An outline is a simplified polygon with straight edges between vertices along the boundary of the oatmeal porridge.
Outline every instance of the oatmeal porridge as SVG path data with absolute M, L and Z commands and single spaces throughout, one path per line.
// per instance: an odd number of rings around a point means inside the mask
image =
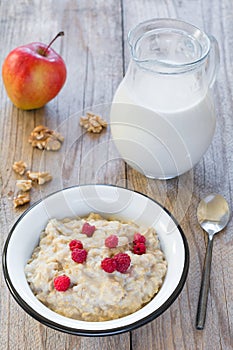
M 25 268 L 26 277 L 32 291 L 39 300 L 53 311 L 70 318 L 88 321 L 104 321 L 119 318 L 135 312 L 151 300 L 159 290 L 163 282 L 167 269 L 167 265 L 164 254 L 161 250 L 157 234 L 153 228 L 144 229 L 131 222 L 127 223 L 115 220 L 107 220 L 94 213 L 85 218 L 69 218 L 61 220 L 51 219 L 42 233 L 39 244 L 34 250 L 32 255 Z

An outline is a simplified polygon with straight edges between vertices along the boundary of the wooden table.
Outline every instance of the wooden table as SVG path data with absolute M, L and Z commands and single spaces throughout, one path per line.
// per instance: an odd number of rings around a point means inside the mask
M 98 0 L 94 1 L 30 0 L 13 1 L 3 0 L 0 3 L 1 62 L 12 48 L 34 41 L 49 42 L 58 31 L 64 30 L 66 36 L 54 42 L 54 49 L 61 53 L 67 65 L 68 73 L 66 84 L 58 96 L 43 108 L 33 111 L 23 111 L 15 108 L 9 100 L 2 83 L 0 92 L 1 102 L 0 112 L 1 174 L 1 247 L 13 223 L 26 208 L 13 209 L 12 201 L 17 176 L 12 170 L 12 164 L 18 160 L 24 160 L 30 169 L 36 170 L 41 169 L 49 171 L 53 174 L 53 181 L 45 185 L 42 192 L 36 187 L 32 192 L 31 203 L 60 188 L 82 183 L 109 183 L 127 187 L 149 195 L 167 207 L 179 221 L 188 241 L 190 249 L 190 267 L 187 281 L 180 296 L 164 314 L 149 324 L 132 332 L 110 337 L 92 338 L 67 335 L 43 326 L 25 313 L 11 297 L 1 273 L 1 328 L 0 348 L 10 350 L 23 349 L 32 350 L 97 349 L 101 350 L 120 349 L 146 350 L 201 349 L 232 350 L 233 328 L 233 252 L 232 248 L 233 234 L 232 220 L 225 231 L 217 236 L 214 244 L 210 291 L 205 329 L 199 332 L 195 328 L 195 317 L 206 244 L 205 236 L 198 225 L 195 212 L 200 198 L 211 192 L 220 192 L 232 204 L 233 176 L 232 166 L 233 156 L 232 132 L 233 128 L 233 65 L 233 33 L 232 29 L 233 17 L 233 4 L 231 0 L 192 1 L 176 0 Z M 129 29 L 141 21 L 153 17 L 171 17 L 184 19 L 215 35 L 219 43 L 221 54 L 221 64 L 214 93 L 218 118 L 214 139 L 206 154 L 194 170 L 180 177 L 166 182 L 147 179 L 126 165 L 120 158 L 112 142 L 109 128 L 100 135 L 83 134 L 78 122 L 78 118 L 85 108 L 100 111 L 104 103 L 109 105 L 114 93 L 124 74 L 129 60 L 129 54 L 126 38 Z M 53 129 L 57 129 L 66 137 L 60 152 L 43 152 L 32 148 L 28 141 L 28 137 L 33 128 L 41 123 Z

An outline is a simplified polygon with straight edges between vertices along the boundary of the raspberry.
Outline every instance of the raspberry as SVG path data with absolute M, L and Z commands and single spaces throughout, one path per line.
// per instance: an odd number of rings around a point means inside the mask
M 84 263 L 86 261 L 87 255 L 87 251 L 84 249 L 79 249 L 77 248 L 73 250 L 71 254 L 72 260 L 78 263 Z
M 96 228 L 96 227 L 89 224 L 90 223 L 85 222 L 83 225 L 82 229 L 82 233 L 88 235 L 86 236 L 91 237 L 93 234 Z
M 116 269 L 117 264 L 114 258 L 106 258 L 101 261 L 101 267 L 105 272 L 110 273 L 114 272 Z
M 141 243 L 140 242 L 136 243 L 133 247 L 133 252 L 138 255 L 142 255 L 142 254 L 146 253 L 146 247 L 144 243 Z
M 122 273 L 126 272 L 130 265 L 131 261 L 131 259 L 129 255 L 125 253 L 119 253 L 114 256 L 114 260 L 116 261 L 116 269 L 117 271 Z
M 54 279 L 54 288 L 58 291 L 65 291 L 69 288 L 70 284 L 70 279 L 69 277 L 65 275 L 60 275 L 62 276 L 59 276 L 55 278 Z
M 79 248 L 77 249 L 82 249 L 83 247 L 83 245 L 81 241 L 79 240 L 72 240 L 69 244 L 70 250 L 73 251 L 73 250 Z
M 134 238 L 133 243 L 135 244 L 140 243 L 144 243 L 144 244 L 146 243 L 146 239 L 145 236 L 144 236 L 139 233 L 135 233 L 134 236 Z
M 105 240 L 105 246 L 109 248 L 113 248 L 117 247 L 118 243 L 118 237 L 115 235 L 112 235 L 108 236 Z

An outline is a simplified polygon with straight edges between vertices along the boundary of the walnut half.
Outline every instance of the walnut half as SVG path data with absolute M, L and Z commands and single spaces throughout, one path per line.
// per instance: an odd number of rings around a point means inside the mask
M 24 161 L 20 160 L 21 161 L 15 162 L 14 163 L 12 167 L 14 171 L 20 175 L 23 175 L 27 167 L 27 165 Z
M 13 201 L 14 205 L 15 208 L 19 206 L 21 206 L 29 202 L 30 202 L 30 197 L 29 193 L 20 193 L 16 196 L 18 197 L 15 197 Z
M 99 133 L 103 130 L 102 129 L 107 127 L 107 122 L 101 118 L 101 117 L 90 112 L 88 112 L 87 111 L 86 116 L 81 116 L 80 119 L 80 125 L 84 127 L 89 132 L 95 133 Z
M 37 147 L 37 148 L 42 150 L 44 149 L 50 151 L 50 150 L 55 151 L 59 150 L 61 147 L 63 140 L 64 142 L 64 137 L 60 134 L 42 125 L 38 125 L 40 126 L 35 127 L 31 133 L 28 140 L 32 145 L 32 147 Z
M 24 180 L 18 180 L 16 181 L 16 185 L 20 190 L 24 192 L 29 191 L 32 187 L 32 180 L 26 180 L 22 179 Z
M 27 173 L 27 177 L 31 180 L 36 182 L 40 185 L 42 185 L 47 182 L 52 180 L 52 177 L 49 172 L 34 172 L 28 171 Z

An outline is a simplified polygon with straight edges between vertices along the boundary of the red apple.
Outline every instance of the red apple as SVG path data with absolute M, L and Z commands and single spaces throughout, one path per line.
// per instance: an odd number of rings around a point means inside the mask
M 60 55 L 55 52 L 50 46 L 58 36 L 65 35 L 61 31 L 51 42 L 49 45 L 37 42 L 18 47 L 9 53 L 3 64 L 2 73 L 3 81 L 8 95 L 16 107 L 25 110 L 35 109 L 43 106 L 58 94 L 65 82 L 66 78 L 66 67 L 64 62 Z

